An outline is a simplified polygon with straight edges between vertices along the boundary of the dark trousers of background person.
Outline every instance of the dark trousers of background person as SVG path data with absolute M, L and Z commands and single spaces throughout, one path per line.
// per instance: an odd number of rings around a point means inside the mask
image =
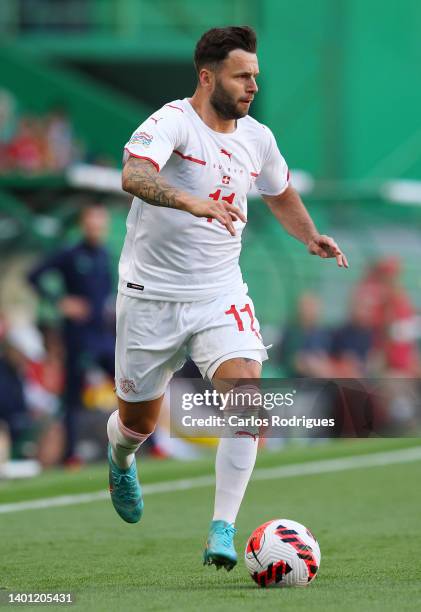
M 94 366 L 101 367 L 114 381 L 115 353 L 115 340 L 113 335 L 108 332 L 98 334 L 92 333 L 88 334 L 66 330 L 64 339 L 66 348 L 66 380 L 63 400 L 64 416 L 64 424 L 66 432 L 66 447 L 64 461 L 76 456 L 76 448 L 78 440 L 78 429 L 80 413 L 82 409 L 82 393 L 87 371 Z

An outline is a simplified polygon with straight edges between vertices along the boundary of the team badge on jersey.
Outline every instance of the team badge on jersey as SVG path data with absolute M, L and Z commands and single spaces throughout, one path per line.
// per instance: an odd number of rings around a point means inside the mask
M 135 132 L 131 138 L 129 142 L 129 144 L 141 144 L 145 146 L 146 147 L 150 145 L 153 139 L 153 136 L 148 134 L 147 133 L 142 131 L 143 132 Z
M 135 382 L 133 379 L 121 378 L 120 377 L 119 383 L 120 389 L 125 393 L 129 393 L 130 391 L 135 392 L 136 392 Z
M 224 175 L 222 178 L 222 183 L 226 185 L 228 185 L 230 182 L 230 176 L 228 176 Z

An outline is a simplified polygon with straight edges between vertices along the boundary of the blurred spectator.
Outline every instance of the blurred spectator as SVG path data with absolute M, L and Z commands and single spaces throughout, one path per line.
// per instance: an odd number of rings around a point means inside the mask
M 0 420 L 7 424 L 11 439 L 12 445 L 16 445 L 24 432 L 29 428 L 30 422 L 25 396 L 24 388 L 25 370 L 27 362 L 27 358 L 19 338 L 17 344 L 12 334 L 4 340 L 2 353 L 0 356 Z
M 382 337 L 384 332 L 385 320 L 385 314 L 384 310 L 386 299 L 386 289 L 388 284 L 388 278 L 397 274 L 399 270 L 399 264 L 395 258 L 387 258 L 373 263 L 367 270 L 365 277 L 356 286 L 353 297 L 356 302 L 363 301 L 366 308 L 367 321 L 373 330 L 375 346 L 379 347 L 382 342 Z
M 63 345 L 61 330 L 54 326 L 45 325 L 40 328 L 44 338 L 44 342 L 46 350 L 46 356 L 42 363 L 42 367 L 37 375 L 45 388 L 52 393 L 58 396 L 62 395 L 64 387 L 64 370 L 65 348 Z
M 3 172 L 22 172 L 26 174 L 61 173 L 71 164 L 79 160 L 81 147 L 77 142 L 70 117 L 64 106 L 56 105 L 45 115 L 16 114 L 16 102 L 13 96 L 5 90 L 0 90 L 0 167 Z
M 44 146 L 37 121 L 40 121 L 30 117 L 26 116 L 20 119 L 17 131 L 9 143 L 7 149 L 9 168 L 36 174 L 41 172 L 45 168 L 44 159 Z
M 415 310 L 407 293 L 400 283 L 401 266 L 399 260 L 393 256 L 375 262 L 356 289 L 355 296 L 356 301 L 364 301 L 367 309 L 366 317 L 370 324 L 374 334 L 374 346 L 382 358 L 382 368 L 392 375 L 418 377 L 420 370 L 419 350 L 416 341 L 418 333 L 418 324 Z
M 350 319 L 332 333 L 332 341 L 331 352 L 333 359 L 332 364 L 334 373 L 337 378 L 360 378 L 365 376 L 369 372 L 370 360 L 374 345 L 374 333 L 370 313 L 363 295 L 358 299 L 353 299 L 350 311 Z
M 81 397 L 85 376 L 89 366 L 98 365 L 114 379 L 114 332 L 111 328 L 109 317 L 109 302 L 112 295 L 112 282 L 109 253 L 103 244 L 108 228 L 108 213 L 105 207 L 99 204 L 90 204 L 81 211 L 80 222 L 83 239 L 78 244 L 58 250 L 32 270 L 29 275 L 29 280 L 35 289 L 42 298 L 56 303 L 63 317 L 63 338 L 66 356 L 64 403 L 67 444 L 64 459 L 70 464 L 77 461 L 76 452 L 78 417 L 82 402 Z M 44 276 L 52 270 L 61 276 L 64 285 L 65 295 L 60 298 L 51 292 L 43 282 Z
M 0 357 L 0 421 L 6 423 L 11 439 L 14 454 L 19 457 L 36 458 L 45 466 L 54 465 L 59 460 L 63 450 L 63 440 L 62 429 L 57 419 L 58 405 L 57 397 L 46 389 L 34 374 L 46 355 L 41 334 L 34 326 L 26 324 L 12 325 L 7 331 L 3 343 L 3 351 Z
M 331 333 L 321 324 L 321 306 L 319 298 L 315 295 L 310 293 L 304 293 L 298 300 L 296 320 L 286 326 L 281 342 L 280 353 L 280 360 L 288 376 L 329 377 L 331 372 L 329 353 L 331 344 Z
M 46 165 L 49 170 L 53 172 L 58 172 L 62 171 L 74 160 L 75 154 L 75 141 L 72 126 L 68 115 L 64 107 L 60 106 L 55 106 L 47 115 L 45 121 L 45 132 L 47 143 L 47 152 Z

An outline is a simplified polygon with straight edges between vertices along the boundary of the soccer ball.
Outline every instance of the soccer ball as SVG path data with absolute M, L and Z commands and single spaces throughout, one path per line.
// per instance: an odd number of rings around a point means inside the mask
M 321 554 L 318 542 L 311 532 L 306 527 L 299 523 L 288 519 L 278 519 L 269 521 L 261 525 L 253 532 L 248 540 L 245 552 L 245 563 L 254 581 L 261 587 L 307 586 L 315 577 L 320 566 Z

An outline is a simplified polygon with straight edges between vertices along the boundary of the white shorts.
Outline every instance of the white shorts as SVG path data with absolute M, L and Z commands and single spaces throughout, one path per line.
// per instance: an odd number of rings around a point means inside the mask
M 183 303 L 140 299 L 119 293 L 117 299 L 116 380 L 116 392 L 121 399 L 134 402 L 155 399 L 164 393 L 174 373 L 184 365 L 189 354 L 204 377 L 212 378 L 219 365 L 225 361 L 237 357 L 250 358 L 262 363 L 268 356 L 260 334 L 260 327 L 254 313 L 254 306 L 245 289 L 233 293 L 229 293 L 210 300 Z

